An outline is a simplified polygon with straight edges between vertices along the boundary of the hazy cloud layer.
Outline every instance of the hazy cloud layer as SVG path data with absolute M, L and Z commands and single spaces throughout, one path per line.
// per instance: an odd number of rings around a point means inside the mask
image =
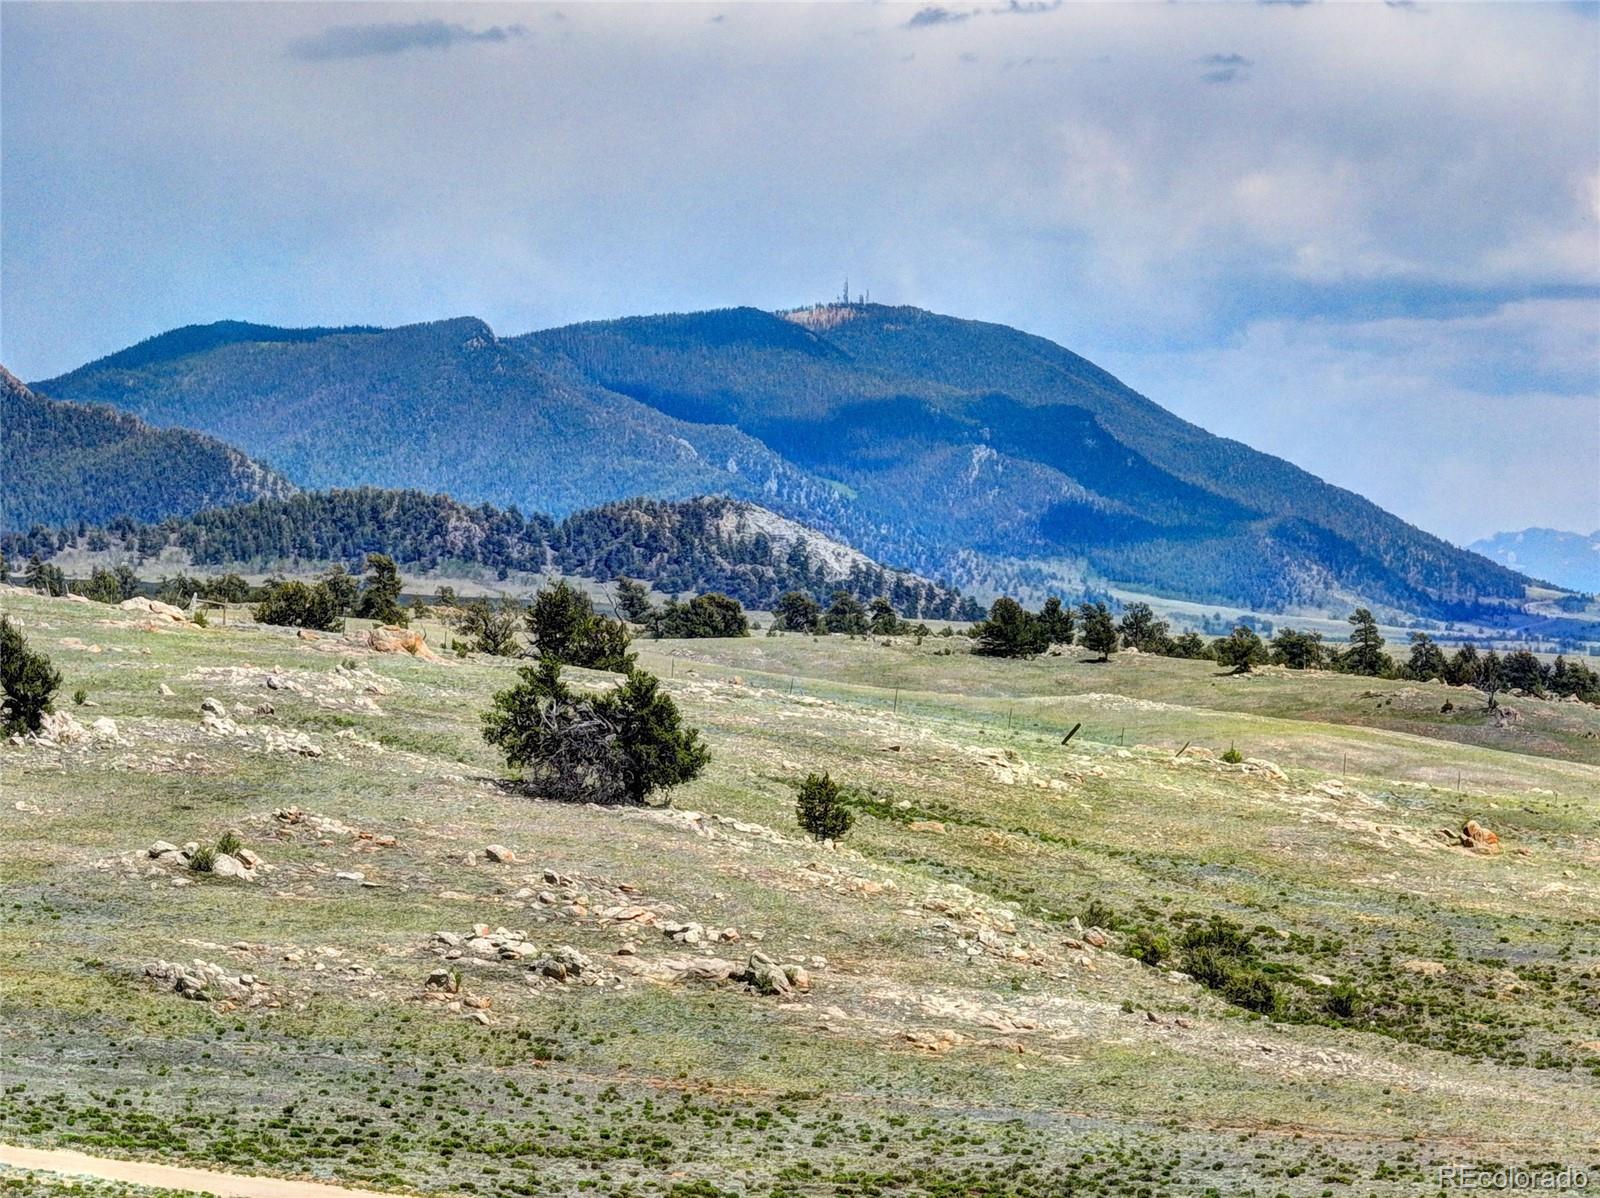
M 504 332 L 627 313 L 750 303 L 772 309 L 834 294 L 845 274 L 881 299 L 1018 325 L 1067 344 L 1194 421 L 1277 452 L 1455 539 L 1525 523 L 1591 528 L 1600 523 L 1600 96 L 1594 5 L 1064 5 L 986 1 L 924 5 L 55 5 L 13 1 L 0 7 L 3 256 L 0 357 L 35 380 L 173 325 L 232 317 L 291 324 L 394 323 L 472 312 Z
M 315 35 L 293 39 L 288 48 L 292 56 L 311 61 L 392 55 L 415 49 L 440 50 L 462 43 L 499 43 L 527 34 L 526 27 L 521 25 L 495 26 L 479 31 L 441 20 L 426 20 L 406 23 L 389 23 L 333 26 Z

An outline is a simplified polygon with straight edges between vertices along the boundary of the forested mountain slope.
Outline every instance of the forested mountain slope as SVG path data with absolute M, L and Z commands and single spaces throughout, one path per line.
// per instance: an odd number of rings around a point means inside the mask
M 573 513 L 557 525 L 550 517 L 487 505 L 467 506 L 447 496 L 404 490 L 360 488 L 323 491 L 205 511 L 148 525 L 121 519 L 111 528 L 85 530 L 43 528 L 0 536 L 0 546 L 11 560 L 22 561 L 36 553 L 46 560 L 61 548 L 98 545 L 133 560 L 180 548 L 194 567 L 268 572 L 293 571 L 342 563 L 358 573 L 367 553 L 385 553 L 410 571 L 487 571 L 499 576 L 560 572 L 609 582 L 625 574 L 667 593 L 725 592 L 750 607 L 769 609 L 783 592 L 797 589 L 824 601 L 839 588 L 864 601 L 886 595 L 904 617 L 974 619 L 983 613 L 955 589 L 906 571 L 887 568 L 846 545 L 753 504 L 724 497 L 701 497 L 679 502 L 638 499 Z
M 562 514 L 642 494 L 670 500 L 714 492 L 746 498 L 834 535 L 875 557 L 937 576 L 974 560 L 1083 560 L 1093 576 L 1182 598 L 1276 609 L 1353 600 L 1446 618 L 1481 615 L 1481 604 L 1517 602 L 1527 581 L 1512 570 L 1457 548 L 1287 463 L 1184 422 L 1063 347 L 1011 328 L 864 303 L 776 314 L 750 309 L 602 321 L 500 340 L 481 320 L 460 319 L 385 331 L 182 330 L 165 336 L 163 351 L 125 352 L 40 386 L 50 394 L 115 403 L 156 422 L 198 426 L 273 462 L 302 485 L 407 487 Z
M 0 456 L 5 466 L 0 492 L 0 530 L 25 529 L 35 524 L 104 523 L 122 515 L 146 521 L 195 512 L 209 505 L 241 503 L 262 496 L 286 496 L 295 490 L 285 479 L 214 438 L 183 429 L 158 429 L 111 407 L 51 401 L 35 394 L 0 366 Z

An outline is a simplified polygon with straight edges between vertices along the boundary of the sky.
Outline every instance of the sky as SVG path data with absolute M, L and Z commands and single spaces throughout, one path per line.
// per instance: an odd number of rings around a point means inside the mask
M 1064 4 L 1041 0 L 930 4 L 37 4 L 0 4 L 0 362 L 37 381 L 171 327 L 228 318 L 287 325 L 395 324 L 475 314 L 506 335 L 585 319 L 750 304 L 771 310 L 867 289 L 873 299 L 1010 324 L 1061 342 L 1194 423 L 1284 457 L 1455 542 L 1528 526 L 1600 527 L 1600 4 L 1268 3 Z

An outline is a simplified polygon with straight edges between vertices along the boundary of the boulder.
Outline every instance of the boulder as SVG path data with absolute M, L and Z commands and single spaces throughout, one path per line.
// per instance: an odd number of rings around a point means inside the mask
M 400 627 L 384 625 L 368 630 L 364 637 L 365 645 L 376 653 L 404 653 L 431 661 L 442 660 L 428 646 L 422 632 Z
M 168 853 L 177 854 L 179 850 L 177 846 L 163 840 L 154 841 L 147 851 L 148 856 L 153 859 L 161 857 Z
M 218 853 L 215 858 L 211 872 L 214 877 L 225 878 L 234 878 L 242 880 L 254 880 L 254 872 L 235 856 L 223 853 Z
M 491 844 L 485 848 L 484 852 L 487 859 L 491 862 L 503 864 L 514 864 L 516 860 L 514 853 L 503 845 Z
M 559 946 L 535 963 L 533 967 L 534 971 L 546 977 L 561 981 L 567 981 L 578 977 L 591 968 L 591 962 L 586 956 L 571 946 Z
M 189 616 L 181 609 L 172 605 L 142 596 L 136 596 L 123 601 L 118 605 L 121 610 L 144 613 L 156 620 L 176 624 L 188 624 Z
M 221 702 L 213 697 L 208 696 L 202 700 L 200 707 L 202 715 L 208 714 L 219 717 L 225 717 L 227 713 Z
M 783 997 L 789 996 L 794 988 L 787 973 L 771 958 L 762 952 L 754 952 L 749 956 L 743 980 L 759 994 Z
M 1488 854 L 1498 854 L 1501 850 L 1500 839 L 1496 833 L 1485 828 L 1475 820 L 1468 820 L 1461 830 L 1460 843 L 1464 847 Z

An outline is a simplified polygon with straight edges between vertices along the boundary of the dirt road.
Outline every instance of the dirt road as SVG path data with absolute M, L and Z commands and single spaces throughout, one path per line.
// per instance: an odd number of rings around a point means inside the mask
M 8 1167 L 55 1173 L 70 1177 L 85 1177 L 215 1195 L 219 1198 L 394 1198 L 394 1195 L 324 1183 L 232 1174 L 203 1169 L 97 1157 L 73 1151 L 0 1145 L 0 1169 Z

